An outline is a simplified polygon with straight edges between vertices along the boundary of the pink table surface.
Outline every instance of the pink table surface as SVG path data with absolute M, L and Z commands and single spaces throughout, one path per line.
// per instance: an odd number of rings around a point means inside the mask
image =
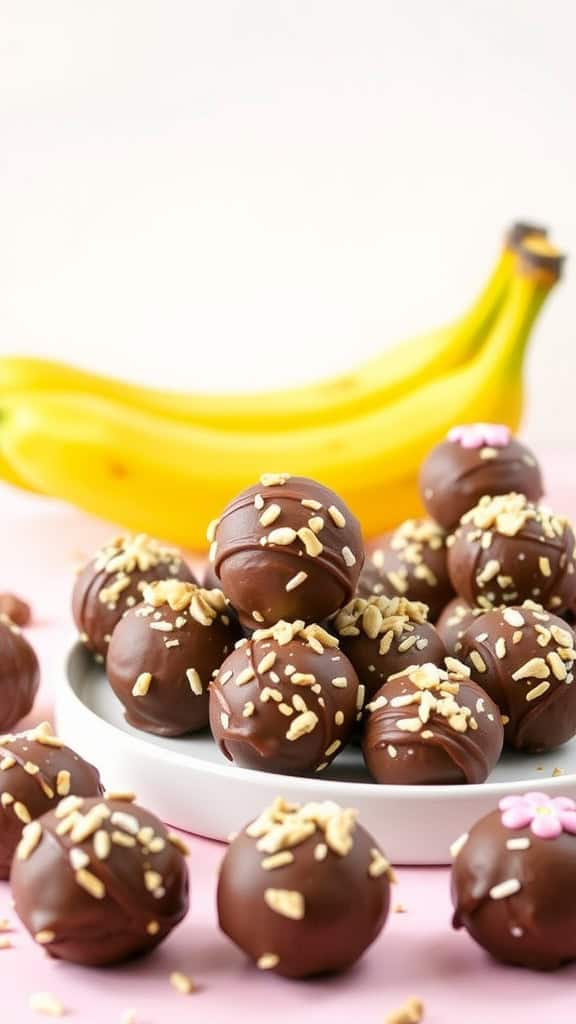
M 221 1024 L 250 1019 L 251 1024 L 291 1021 L 302 1018 L 317 1023 L 381 1024 L 388 1012 L 415 994 L 426 1003 L 425 1024 L 487 1024 L 519 1019 L 525 1024 L 569 1023 L 575 1018 L 576 964 L 548 976 L 494 964 L 464 933 L 455 933 L 450 926 L 449 873 L 446 869 L 400 868 L 393 902 L 404 905 L 406 913 L 392 913 L 382 935 L 355 969 L 342 976 L 311 982 L 291 982 L 258 972 L 218 931 L 215 910 L 216 869 L 224 851 L 220 844 L 189 836 L 192 904 L 188 918 L 152 956 L 117 968 L 89 969 L 52 961 L 37 948 L 11 912 L 9 885 L 0 882 L 0 915 L 13 923 L 12 948 L 0 951 L 1 1021 L 10 1024 L 42 1020 L 27 1007 L 30 992 L 51 991 L 65 1004 L 68 1019 L 84 1024 L 120 1023 L 125 1009 L 134 1008 L 137 1024 Z M 33 606 L 35 623 L 28 633 L 45 666 L 58 664 L 70 635 L 69 596 L 73 567 L 110 533 L 110 527 L 59 504 L 20 494 L 2 486 L 0 493 L 2 513 L 0 590 L 13 590 L 28 599 Z M 570 484 L 570 459 L 559 455 L 547 457 L 550 498 L 561 512 L 576 508 L 575 485 Z M 193 976 L 199 989 L 187 997 L 173 991 L 167 978 L 172 970 L 181 970 Z M 44 681 L 31 723 L 50 716 L 52 675 Z M 105 755 L 99 766 L 105 779 Z

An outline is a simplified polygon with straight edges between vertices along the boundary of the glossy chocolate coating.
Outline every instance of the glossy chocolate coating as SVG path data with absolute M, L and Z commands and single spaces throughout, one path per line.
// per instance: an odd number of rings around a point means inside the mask
M 338 613 L 334 621 L 341 649 L 349 658 L 366 690 L 366 696 L 369 701 L 389 677 L 412 666 L 429 662 L 441 663 L 446 654 L 444 645 L 433 625 L 427 621 L 427 606 L 398 597 L 390 598 L 373 596 L 369 598 L 355 598 Z
M 210 688 L 210 724 L 213 735 L 224 755 L 241 767 L 293 775 L 304 775 L 324 770 L 349 738 L 356 718 L 361 712 L 363 693 L 352 665 L 339 649 L 337 640 L 316 625 L 306 627 L 301 621 L 293 624 L 280 622 L 272 630 L 257 630 L 250 640 L 245 640 L 224 662 Z
M 461 598 L 456 597 L 445 607 L 436 623 L 436 629 L 444 644 L 448 654 L 459 656 L 461 638 L 466 630 L 475 620 L 479 616 L 485 614 L 485 609 L 479 608 L 473 608 Z
M 103 792 L 98 770 L 53 735 L 47 722 L 35 729 L 11 736 L 0 737 L 0 879 L 8 878 L 12 859 L 26 823 L 39 817 L 57 805 L 63 796 L 73 793 L 82 796 L 97 796 Z
M 188 879 L 186 863 L 180 849 L 169 839 L 166 829 L 155 816 L 135 805 L 119 800 L 85 799 L 70 823 L 79 826 L 91 810 L 98 823 L 84 840 L 75 840 L 75 829 L 59 834 L 69 816 L 63 813 L 66 807 L 75 807 L 71 798 L 68 803 L 38 818 L 41 834 L 36 846 L 27 826 L 13 862 L 10 882 L 16 912 L 26 928 L 52 957 L 87 965 L 112 964 L 155 948 L 185 915 L 188 908 Z M 100 816 L 94 810 L 97 806 L 105 810 Z M 26 857 L 26 846 L 34 846 Z
M 382 930 L 389 912 L 391 870 L 373 838 L 360 826 L 355 824 L 355 812 L 346 811 L 331 803 L 303 806 L 287 805 L 279 798 L 267 812 L 275 817 L 267 823 L 264 815 L 235 838 L 230 845 L 220 868 L 217 902 L 220 928 L 260 969 L 295 978 L 345 970 L 357 961 Z M 281 861 L 274 867 L 274 852 Z M 294 809 L 292 813 L 282 811 L 287 806 Z M 292 825 L 292 839 L 286 832 Z
M 214 536 L 210 556 L 223 590 L 237 611 L 243 625 L 253 629 L 259 625 L 272 625 L 279 620 L 321 622 L 353 596 L 364 559 L 364 551 L 359 523 L 337 495 L 319 483 L 302 477 L 267 476 L 262 478 L 265 482 L 246 489 L 229 504 L 216 524 L 211 524 L 210 536 Z
M 455 909 L 453 923 L 455 928 L 465 928 L 473 939 L 498 960 L 535 969 L 550 970 L 576 958 L 576 835 L 564 831 L 555 838 L 542 838 L 534 834 L 530 826 L 510 829 L 502 823 L 502 811 L 496 810 L 479 820 L 473 827 L 456 857 L 452 872 L 452 899 Z M 510 891 L 518 887 L 518 891 L 505 895 L 507 883 Z M 521 848 L 508 848 L 509 842 Z M 504 884 L 504 890 L 496 888 Z
M 115 628 L 109 647 L 106 665 L 108 677 L 113 690 L 124 706 L 126 720 L 135 728 L 163 736 L 175 736 L 200 730 L 208 725 L 208 687 L 213 674 L 232 648 L 240 632 L 228 616 L 224 597 L 220 590 L 207 591 L 182 581 L 169 580 L 154 583 L 145 588 L 143 603 L 128 611 Z M 144 676 L 144 691 L 136 682 Z M 146 687 L 147 674 L 151 676 Z
M 446 672 L 431 664 L 408 670 L 385 684 L 367 707 L 363 745 L 364 758 L 371 774 L 379 783 L 409 785 L 483 783 L 496 764 L 502 750 L 503 732 L 499 710 L 478 684 L 466 675 L 469 670 L 448 657 Z M 435 699 L 428 718 L 423 710 L 430 697 Z M 423 703 L 406 703 L 409 698 Z
M 444 530 L 429 519 L 410 519 L 403 523 L 377 546 L 369 551 L 358 584 L 358 594 L 364 598 L 372 595 L 402 596 L 412 601 L 425 603 L 429 609 L 428 617 L 433 623 L 454 593 L 448 574 L 447 563 L 446 535 Z
M 493 496 L 515 492 L 525 494 L 530 501 L 537 502 L 544 493 L 540 469 L 532 451 L 511 436 L 508 443 L 501 447 L 485 444 L 475 447 L 465 447 L 458 441 L 446 440 L 434 447 L 422 465 L 420 473 L 420 491 L 428 514 L 447 531 L 454 530 L 461 517 L 485 495 Z
M 574 649 L 575 639 L 574 632 L 565 621 L 536 605 L 492 610 L 476 619 L 462 637 L 459 656 L 471 669 L 477 679 L 509 720 L 505 725 L 505 742 L 514 748 L 530 752 L 540 752 L 557 747 L 576 735 L 576 688 L 572 685 L 575 653 Z
M 19 628 L 6 615 L 0 614 L 0 732 L 7 732 L 31 711 L 39 686 L 39 666 L 37 657 L 32 647 Z
M 119 537 L 98 551 L 95 556 L 81 571 L 75 581 L 72 597 L 72 614 L 82 642 L 101 660 L 105 657 L 112 632 L 124 613 L 141 601 L 143 587 L 154 580 L 171 577 L 195 583 L 195 577 L 177 549 L 168 547 L 144 535 Z
M 222 589 L 221 584 L 217 576 L 211 563 L 207 563 L 204 568 L 204 571 L 202 579 L 202 586 L 206 589 Z
M 449 547 L 448 566 L 453 585 L 459 596 L 471 604 L 488 609 L 501 605 L 516 605 L 528 600 L 536 601 L 545 607 L 557 611 L 570 606 L 576 593 L 576 576 L 574 558 L 575 536 L 568 522 L 545 509 L 531 504 L 522 495 L 512 494 L 491 499 L 485 498 L 464 516 L 454 535 L 453 544 Z

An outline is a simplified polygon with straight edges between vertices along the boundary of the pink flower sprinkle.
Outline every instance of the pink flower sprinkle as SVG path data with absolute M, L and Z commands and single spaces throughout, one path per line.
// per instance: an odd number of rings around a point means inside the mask
M 569 797 L 554 797 L 538 792 L 531 792 L 521 796 L 511 796 L 503 798 L 498 805 L 502 812 L 501 819 L 503 826 L 510 829 L 521 829 L 529 826 L 533 834 L 543 839 L 556 838 L 564 832 L 576 835 L 576 802 Z
M 488 446 L 496 448 L 505 448 L 511 440 L 511 433 L 508 427 L 501 424 L 477 423 L 457 426 L 449 431 L 447 437 L 450 442 L 458 443 L 464 448 L 473 449 Z

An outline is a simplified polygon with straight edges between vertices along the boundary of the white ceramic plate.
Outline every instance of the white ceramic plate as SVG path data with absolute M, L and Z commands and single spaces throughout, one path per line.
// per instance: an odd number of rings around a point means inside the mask
M 277 794 L 299 801 L 330 799 L 359 810 L 361 823 L 379 840 L 392 862 L 399 864 L 443 864 L 450 861 L 449 845 L 480 816 L 493 808 L 504 794 L 532 789 L 576 797 L 576 739 L 552 754 L 530 757 L 506 754 L 485 784 L 465 786 L 378 786 L 367 778 L 359 749 L 347 748 L 322 778 L 298 778 L 232 767 L 222 756 L 208 733 L 175 739 L 158 738 L 133 729 L 124 720 L 122 707 L 109 687 L 103 671 L 79 644 L 68 655 L 64 681 L 57 686 L 57 725 L 60 736 L 100 768 L 106 787 L 135 789 L 141 803 L 157 813 L 169 824 L 202 836 L 223 840 L 260 812 Z M 553 769 L 559 769 L 564 773 L 554 778 Z

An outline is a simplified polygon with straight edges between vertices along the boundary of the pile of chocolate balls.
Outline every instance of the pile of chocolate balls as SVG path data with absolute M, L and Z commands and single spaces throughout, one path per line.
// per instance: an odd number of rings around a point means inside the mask
M 541 503 L 543 482 L 535 456 L 502 425 L 477 424 L 455 428 L 428 456 L 421 470 L 421 494 L 430 518 L 407 521 L 365 556 L 360 524 L 340 497 L 316 480 L 270 473 L 233 499 L 208 529 L 211 562 L 201 587 L 180 553 L 144 536 L 121 537 L 98 552 L 76 580 L 72 607 L 82 642 L 106 663 L 107 677 L 134 728 L 174 737 L 209 727 L 223 754 L 239 767 L 291 775 L 321 774 L 351 741 L 361 743 L 368 772 L 380 784 L 451 784 L 484 782 L 497 762 L 503 746 L 540 754 L 565 742 L 576 733 L 576 687 L 572 687 L 575 644 L 569 616 L 576 605 L 575 540 L 570 524 Z
M 270 472 L 231 501 L 209 528 L 210 562 L 202 586 L 179 551 L 143 535 L 119 537 L 98 551 L 75 580 L 72 609 L 82 644 L 106 669 L 107 678 L 133 728 L 162 736 L 181 736 L 209 728 L 224 755 L 238 767 L 290 775 L 321 775 L 348 744 L 361 744 L 367 769 L 376 783 L 412 785 L 483 783 L 506 747 L 535 754 L 558 747 L 576 733 L 575 641 L 571 623 L 576 607 L 575 537 L 569 523 L 540 502 L 543 494 L 541 471 L 532 453 L 499 424 L 475 424 L 455 428 L 428 456 L 421 471 L 421 495 L 429 518 L 408 521 L 365 554 L 360 525 L 341 497 L 314 480 Z M 39 669 L 32 648 L 6 615 L 0 622 L 3 686 L 0 749 L 0 875 L 11 876 L 16 911 L 35 939 L 52 956 L 88 964 L 114 962 L 157 945 L 187 913 L 188 878 L 182 841 L 125 793 L 104 793 L 99 773 L 43 725 L 25 733 L 8 732 L 34 703 Z M 262 970 L 297 977 L 344 969 L 357 959 L 380 932 L 388 913 L 393 870 L 377 843 L 358 823 L 356 812 L 329 801 L 297 805 L 278 798 L 234 838 L 219 870 L 218 909 L 221 928 Z M 509 797 L 453 845 L 454 921 L 502 961 L 551 968 L 576 956 L 576 803 L 568 798 L 529 793 Z

